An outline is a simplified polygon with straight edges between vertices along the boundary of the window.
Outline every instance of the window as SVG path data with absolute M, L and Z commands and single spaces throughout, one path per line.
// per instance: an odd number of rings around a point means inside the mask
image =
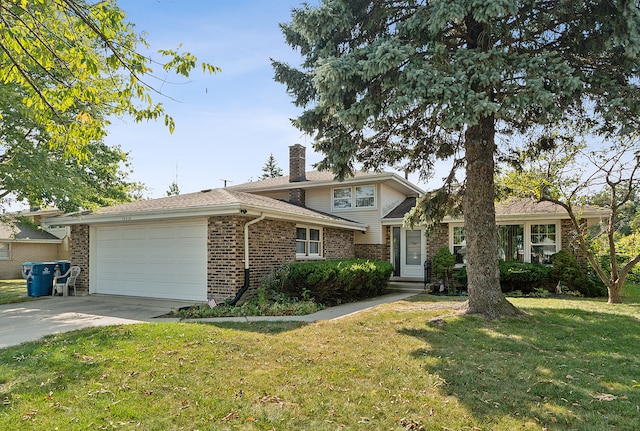
M 317 257 L 321 256 L 322 249 L 321 244 L 321 231 L 320 229 L 304 227 L 296 227 L 296 252 L 297 256 L 308 256 Z
M 557 252 L 556 224 L 538 224 L 536 225 L 531 225 L 531 262 L 541 263 L 546 264 L 550 263 L 550 256 Z
M 333 189 L 333 210 L 344 210 L 356 208 L 375 208 L 376 204 L 375 199 L 375 186 L 371 185 L 364 186 L 346 187 Z
M 371 208 L 375 207 L 375 190 L 374 186 L 359 186 L 355 188 L 356 204 L 356 208 Z
M 338 188 L 333 190 L 333 209 L 348 209 L 352 208 L 352 199 L 351 188 Z
M 2 242 L 0 242 L 0 260 L 9 260 L 11 259 L 11 255 L 10 253 L 11 249 L 10 247 L 10 243 Z
M 498 251 L 500 260 L 509 261 L 524 261 L 524 225 L 498 225 Z
M 453 226 L 453 238 L 452 242 L 453 246 L 453 253 L 456 258 L 456 263 L 466 263 L 466 248 L 465 231 L 463 226 Z

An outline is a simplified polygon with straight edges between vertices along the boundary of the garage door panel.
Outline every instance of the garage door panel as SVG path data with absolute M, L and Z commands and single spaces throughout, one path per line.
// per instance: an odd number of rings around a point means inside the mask
M 96 243 L 95 271 L 96 277 L 96 293 L 111 294 L 194 300 L 206 300 L 207 234 L 207 225 L 205 220 L 185 222 L 166 222 L 97 227 L 94 236 Z

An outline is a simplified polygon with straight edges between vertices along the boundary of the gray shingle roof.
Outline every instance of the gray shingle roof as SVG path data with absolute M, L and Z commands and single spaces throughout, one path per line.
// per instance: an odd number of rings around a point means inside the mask
M 59 238 L 43 230 L 38 229 L 23 223 L 15 222 L 0 222 L 0 240 L 7 240 L 11 241 L 16 240 L 45 240 L 47 241 L 52 240 L 59 241 Z
M 399 219 L 404 218 L 405 214 L 409 212 L 416 204 L 416 197 L 408 197 L 401 203 L 388 213 L 383 219 Z
M 150 214 L 170 213 L 174 211 L 179 211 L 183 214 L 187 214 L 190 210 L 197 211 L 200 215 L 209 213 L 218 214 L 228 208 L 230 213 L 237 213 L 239 207 L 246 207 L 254 210 L 277 213 L 294 219 L 299 218 L 314 219 L 318 221 L 359 224 L 350 220 L 306 208 L 268 197 L 232 190 L 228 188 L 219 188 L 217 189 L 209 189 L 198 192 L 149 200 L 145 200 L 101 208 L 93 211 L 80 214 L 82 220 L 88 223 L 93 219 L 114 216 L 142 216 Z M 67 224 L 62 220 L 66 218 L 70 222 L 79 216 L 78 214 L 70 214 L 50 221 L 54 224 L 58 223 Z

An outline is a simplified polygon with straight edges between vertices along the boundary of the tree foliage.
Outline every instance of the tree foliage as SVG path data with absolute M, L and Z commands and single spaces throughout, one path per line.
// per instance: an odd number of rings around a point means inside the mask
M 609 303 L 621 303 L 621 288 L 627 277 L 640 261 L 640 247 L 628 247 L 627 243 L 634 244 L 640 236 L 636 223 L 637 214 L 629 213 L 637 206 L 637 197 L 640 192 L 640 141 L 636 136 L 619 140 L 599 150 L 589 150 L 584 141 L 576 141 L 568 134 L 553 133 L 536 140 L 529 147 L 516 152 L 515 167 L 502 176 L 500 182 L 512 194 L 531 197 L 538 200 L 552 202 L 564 208 L 570 219 L 577 246 L 588 259 L 598 276 L 608 289 Z M 582 215 L 584 205 L 595 202 L 610 210 L 604 223 L 586 228 Z
M 272 153 L 269 157 L 262 169 L 262 174 L 259 179 L 263 179 L 274 178 L 279 177 L 283 175 L 282 168 L 278 167 L 277 162 Z
M 166 195 L 169 196 L 175 196 L 180 195 L 180 192 L 179 187 L 177 181 L 173 181 L 166 192 Z
M 176 124 L 161 104 L 153 101 L 151 94 L 162 94 L 151 85 L 157 81 L 154 68 L 188 77 L 197 64 L 197 59 L 190 53 L 177 50 L 160 50 L 165 62 L 157 63 L 139 52 L 148 45 L 143 37 L 137 33 L 113 0 L 90 2 L 83 0 L 2 0 L 0 4 L 0 94 L 3 101 L 0 112 L 0 154 L 4 179 L 0 185 L 4 192 L 17 192 L 21 197 L 65 206 L 84 200 L 72 195 L 93 183 L 93 193 L 102 193 L 106 184 L 112 188 L 94 203 L 101 204 L 124 197 L 127 185 L 123 177 L 124 171 L 115 169 L 119 164 L 126 163 L 126 155 L 116 148 L 110 149 L 101 144 L 111 119 L 115 116 L 129 116 L 137 121 L 161 119 L 172 132 Z M 41 178 L 56 179 L 54 173 L 68 176 L 71 184 L 55 196 L 42 183 Z M 220 69 L 202 62 L 203 71 L 214 73 Z M 35 182 L 28 181 L 27 172 Z
M 469 0 L 384 0 L 325 0 L 318 6 L 305 5 L 293 11 L 291 23 L 281 26 L 288 44 L 299 50 L 304 62 L 298 67 L 274 61 L 276 80 L 285 84 L 296 105 L 306 109 L 294 122 L 303 132 L 315 134 L 315 149 L 325 155 L 318 167 L 332 170 L 340 179 L 353 173 L 356 163 L 367 169 L 392 165 L 430 177 L 436 159 L 454 158 L 454 167 L 466 168 L 466 179 L 458 191 L 463 197 L 468 254 L 469 310 L 493 317 L 513 313 L 500 291 L 496 247 L 494 185 L 496 134 L 525 133 L 534 126 L 573 120 L 599 133 L 620 133 L 635 127 L 639 112 L 638 61 L 640 50 L 640 13 L 634 0 L 573 2 L 569 1 L 495 0 L 480 2 Z M 442 216 L 442 211 L 419 204 L 413 215 L 414 221 L 427 221 L 425 216 Z M 448 193 L 456 177 L 451 175 L 442 190 Z M 445 208 L 451 207 L 450 201 L 441 198 Z

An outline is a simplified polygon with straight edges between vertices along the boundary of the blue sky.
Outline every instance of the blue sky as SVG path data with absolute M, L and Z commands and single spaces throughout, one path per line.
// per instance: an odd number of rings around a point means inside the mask
M 204 76 L 199 69 L 187 80 L 182 79 L 180 84 L 163 83 L 161 91 L 171 97 L 155 96 L 155 101 L 161 101 L 176 121 L 176 131 L 171 135 L 162 122 L 136 123 L 127 119 L 114 121 L 107 139 L 108 144 L 119 145 L 130 154 L 133 172 L 129 179 L 146 184 L 149 188 L 148 197 L 163 197 L 176 177 L 181 193 L 195 192 L 202 189 L 222 187 L 227 179 L 230 185 L 258 179 L 269 156 L 273 154 L 284 175 L 288 174 L 288 146 L 299 143 L 307 146 L 307 169 L 322 157 L 313 152 L 311 139 L 292 126 L 289 120 L 302 112 L 292 104 L 284 85 L 274 82 L 270 58 L 299 64 L 299 57 L 284 41 L 278 24 L 290 21 L 292 8 L 299 7 L 301 2 L 294 0 L 118 0 L 118 4 L 127 14 L 129 21 L 135 24 L 137 32 L 145 32 L 152 51 L 175 48 L 180 44 L 199 59 L 221 67 L 222 73 Z M 424 189 L 428 185 L 417 183 Z

